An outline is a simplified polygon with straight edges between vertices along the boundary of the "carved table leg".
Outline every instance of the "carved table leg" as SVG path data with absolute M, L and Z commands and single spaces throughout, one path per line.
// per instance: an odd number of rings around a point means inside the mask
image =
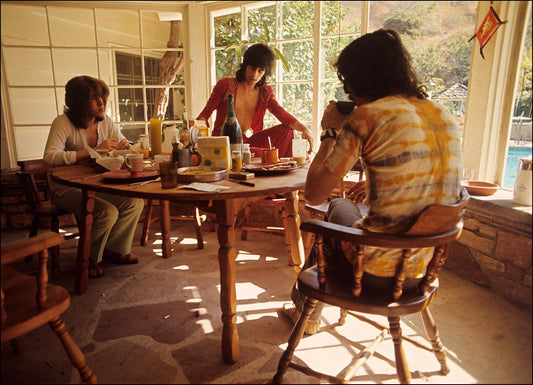
M 239 360 L 239 341 L 236 324 L 236 293 L 235 262 L 236 254 L 234 246 L 235 238 L 235 229 L 234 227 L 236 212 L 234 199 L 213 201 L 218 225 L 217 234 L 219 245 L 219 250 L 218 255 L 220 271 L 220 282 L 221 286 L 220 299 L 222 314 L 223 329 L 222 334 L 222 355 L 225 362 L 232 364 Z
M 290 240 L 291 254 L 292 260 L 290 264 L 295 268 L 296 273 L 298 273 L 304 261 L 304 252 L 303 241 L 300 230 L 300 221 L 298 199 L 298 191 L 293 191 L 285 194 L 286 200 L 284 204 L 284 208 L 287 215 L 284 219 L 284 224 L 285 230 L 288 234 Z
M 169 200 L 160 200 L 160 224 L 162 235 L 162 254 L 163 258 L 168 258 L 172 256 L 172 250 L 170 236 L 170 215 Z
M 92 224 L 93 222 L 93 212 L 95 204 L 94 200 L 95 192 L 90 190 L 82 189 L 82 210 L 81 219 L 79 224 L 80 230 L 80 237 L 77 252 L 77 268 L 75 274 L 75 292 L 78 294 L 83 294 L 88 288 L 88 269 L 90 250 Z

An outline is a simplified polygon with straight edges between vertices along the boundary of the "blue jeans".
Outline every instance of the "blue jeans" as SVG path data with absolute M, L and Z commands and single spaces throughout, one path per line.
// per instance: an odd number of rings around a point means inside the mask
M 344 198 L 338 198 L 331 201 L 327 212 L 325 216 L 325 221 L 340 224 L 344 226 L 351 227 L 355 221 L 359 220 L 362 216 L 358 208 L 350 199 Z M 343 276 L 347 279 L 352 276 L 353 266 L 345 257 L 341 247 L 341 243 L 324 237 L 323 242 L 324 257 L 325 256 L 327 265 L 337 270 L 341 271 Z M 291 298 L 299 312 L 302 312 L 307 297 L 297 289 L 297 282 L 294 283 L 291 293 Z M 317 260 L 317 251 L 315 246 L 313 246 L 302 268 L 304 270 L 316 264 Z M 325 304 L 319 301 L 310 316 L 310 321 L 318 321 Z
M 347 281 L 351 284 L 353 281 L 353 265 L 345 256 L 341 246 L 341 242 L 329 239 L 324 237 L 323 242 L 323 249 L 328 271 L 334 270 L 339 276 L 339 280 Z M 327 212 L 325 216 L 325 221 L 338 224 L 352 228 L 353 223 L 363 217 L 359 209 L 350 199 L 344 198 L 338 198 L 331 201 Z M 375 292 L 382 292 L 386 295 L 391 294 L 391 288 L 394 283 L 394 277 L 382 277 L 373 275 L 365 272 L 362 278 L 362 284 L 363 290 L 369 290 Z M 293 286 L 291 293 L 291 298 L 299 312 L 303 312 L 304 305 L 307 297 L 297 289 L 297 281 Z M 403 287 L 404 291 L 416 290 L 421 278 L 408 278 L 404 280 Z M 317 252 L 315 247 L 313 247 L 301 270 L 311 267 L 317 263 Z M 314 321 L 318 321 L 325 303 L 318 301 L 314 310 L 310 316 L 310 320 Z

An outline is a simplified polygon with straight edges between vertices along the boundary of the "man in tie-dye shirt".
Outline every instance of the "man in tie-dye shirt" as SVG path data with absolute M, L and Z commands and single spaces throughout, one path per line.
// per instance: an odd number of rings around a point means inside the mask
M 423 209 L 432 203 L 451 204 L 459 201 L 461 189 L 460 172 L 462 165 L 460 132 L 451 114 L 443 107 L 429 100 L 410 63 L 410 55 L 405 49 L 398 34 L 392 30 L 379 30 L 354 40 L 340 54 L 335 65 L 339 79 L 343 82 L 344 89 L 356 106 L 348 118 L 339 113 L 333 100 L 327 105 L 322 120 L 321 145 L 309 169 L 304 195 L 309 204 L 319 204 L 325 201 L 333 189 L 360 158 L 365 172 L 365 202 L 369 211 L 364 217 L 352 200 L 339 198 L 331 202 L 325 219 L 330 222 L 366 229 L 373 232 L 402 233 L 409 229 Z M 367 290 L 379 290 L 390 285 L 401 250 L 372 248 L 365 248 L 363 286 Z M 339 279 L 353 279 L 352 266 L 355 250 L 353 244 L 324 239 L 324 250 L 329 266 L 334 265 L 340 273 Z M 416 287 L 433 253 L 432 247 L 415 251 L 408 263 L 404 288 Z M 303 309 L 305 298 L 294 286 L 291 296 L 295 306 L 286 303 L 283 311 L 294 323 Z M 305 332 L 311 334 L 317 333 L 323 304 L 319 302 L 309 320 Z M 313 250 L 306 262 L 305 268 L 317 263 Z

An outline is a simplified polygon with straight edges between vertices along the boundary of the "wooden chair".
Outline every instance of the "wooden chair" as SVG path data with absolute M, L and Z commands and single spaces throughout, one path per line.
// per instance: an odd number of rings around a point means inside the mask
M 317 264 L 300 272 L 298 279 L 298 289 L 308 297 L 301 316 L 290 334 L 287 348 L 280 360 L 277 372 L 273 379 L 273 383 L 281 383 L 284 374 L 289 366 L 309 375 L 325 378 L 332 382 L 344 382 L 352 379 L 359 367 L 371 357 L 378 344 L 384 339 L 387 334 L 391 334 L 394 345 L 397 376 L 401 383 L 409 383 L 411 376 L 403 349 L 400 322 L 400 317 L 409 314 L 420 313 L 428 336 L 431 341 L 432 350 L 440 364 L 442 374 L 447 374 L 449 370 L 443 345 L 440 340 L 436 324 L 428 308 L 436 294 L 439 284 L 438 275 L 441 267 L 445 260 L 447 246 L 461 235 L 463 222 L 462 217 L 469 198 L 467 192 L 463 189 L 461 200 L 455 205 L 440 205 L 436 204 L 426 207 L 412 227 L 403 234 L 393 234 L 373 233 L 363 230 L 312 219 L 302 223 L 301 229 L 316 234 Z M 340 325 L 344 324 L 347 312 L 376 326 L 376 323 L 354 312 L 386 316 L 390 326 L 380 326 L 381 331 L 372 344 L 362 350 L 337 378 L 313 371 L 305 365 L 298 365 L 292 362 L 295 350 L 303 335 L 307 321 L 318 300 L 341 308 Z M 402 249 L 402 255 L 396 268 L 396 274 L 389 294 L 381 294 L 362 288 L 363 262 L 365 246 Z M 326 272 L 326 263 L 323 251 L 323 237 L 355 243 L 358 254 L 353 269 L 354 280 L 352 285 L 340 281 Z M 403 286 L 407 264 L 413 248 L 436 247 L 433 256 L 427 267 L 425 275 L 419 283 L 417 290 L 403 291 Z
M 194 211 L 192 215 L 186 214 L 173 216 L 169 216 L 171 220 L 192 220 L 195 227 L 197 239 L 197 246 L 199 250 L 204 248 L 203 238 L 201 228 L 202 223 L 206 220 L 205 216 L 200 215 L 200 211 L 198 206 L 191 206 L 192 210 Z M 145 208 L 143 222 L 143 226 L 140 241 L 141 246 L 145 246 L 149 236 L 150 225 L 152 223 L 160 218 L 160 213 L 154 213 L 153 209 L 154 207 L 154 201 L 148 198 Z M 210 231 L 215 231 L 213 223 L 208 220 Z
M 68 216 L 73 217 L 72 213 L 62 210 L 55 205 L 51 200 L 51 195 L 49 173 L 43 159 L 23 161 L 17 161 L 21 171 L 16 173 L 21 185 L 26 201 L 33 216 L 32 222 L 29 234 L 30 238 L 36 236 L 42 218 L 50 218 L 50 230 L 59 233 L 60 226 L 59 225 L 60 217 Z M 51 266 L 52 264 L 52 277 L 57 280 L 60 274 L 59 259 L 59 247 L 55 247 L 52 251 Z M 68 240 L 79 236 L 79 231 L 65 236 L 65 239 Z M 30 254 L 26 259 L 27 262 L 31 261 L 32 257 Z
M 47 323 L 57 335 L 73 365 L 77 368 L 83 381 L 87 383 L 97 383 L 97 378 L 87 363 L 84 355 L 71 337 L 61 316 L 68 308 L 70 304 L 70 297 L 68 291 L 59 286 L 47 284 L 48 280 L 47 267 L 48 249 L 58 246 L 65 241 L 64 237 L 54 232 L 46 232 L 19 242 L 15 242 L 1 248 L 1 340 L 2 346 L 10 342 L 15 354 L 23 352 L 18 338 L 30 332 Z M 33 277 L 20 272 L 8 265 L 14 262 L 37 252 L 39 256 L 39 270 L 37 276 Z
M 285 231 L 285 225 L 282 227 L 252 225 L 250 219 L 251 211 L 256 207 L 273 207 L 278 211 L 284 223 L 287 217 L 287 213 L 285 209 L 286 197 L 267 197 L 262 199 L 249 202 L 244 209 L 243 219 L 240 227 L 241 231 L 241 240 L 247 240 L 248 231 L 271 232 L 281 234 L 283 234 L 285 238 L 285 245 L 288 255 L 288 260 L 291 264 L 291 249 L 289 236 Z

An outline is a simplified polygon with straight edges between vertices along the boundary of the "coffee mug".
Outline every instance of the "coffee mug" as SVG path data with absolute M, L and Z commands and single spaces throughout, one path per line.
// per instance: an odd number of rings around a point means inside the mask
M 194 166 L 198 166 L 201 162 L 202 158 L 199 152 L 195 150 L 191 151 L 188 147 L 183 149 L 178 149 L 173 151 L 173 160 L 177 162 L 178 168 L 185 167 Z M 192 157 L 193 159 L 193 154 L 196 158 L 196 161 L 193 165 Z M 174 159 L 176 151 L 177 153 L 177 159 Z
M 133 154 L 127 154 L 125 157 L 125 163 L 131 173 L 131 176 L 138 176 L 144 169 L 144 167 L 143 154 L 137 153 Z
M 351 101 L 337 101 L 336 104 L 337 108 L 340 113 L 344 115 L 348 115 L 351 114 L 351 113 L 355 107 L 355 102 Z

